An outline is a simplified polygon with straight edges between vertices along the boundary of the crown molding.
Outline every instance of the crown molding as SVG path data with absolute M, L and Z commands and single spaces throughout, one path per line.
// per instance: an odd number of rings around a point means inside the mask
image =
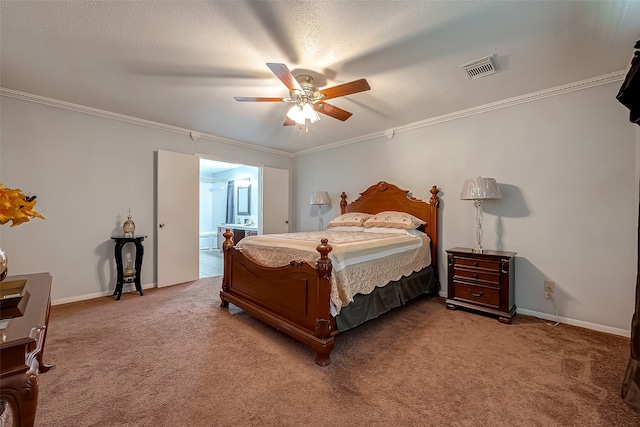
M 624 80 L 627 71 L 616 72 L 535 92 L 455 112 L 419 121 L 350 139 L 337 142 L 293 153 L 295 157 L 317 152 L 332 149 L 346 145 L 383 137 L 391 138 L 399 133 L 413 130 L 474 115 L 522 104 L 593 87 Z
M 451 113 L 364 135 L 293 153 L 268 148 L 240 141 L 209 134 L 203 134 L 197 133 L 201 139 L 287 157 L 290 158 L 332 149 L 347 145 L 383 137 L 392 137 L 399 133 L 413 130 L 474 115 L 522 104 L 610 83 L 624 80 L 627 70 L 616 72 L 555 87 Z M 63 109 L 158 129 L 193 137 L 194 131 L 187 129 L 93 108 L 0 87 L 0 96 L 4 96 Z
M 197 132 L 192 130 L 138 118 L 80 105 L 45 97 L 0 87 L 0 96 L 12 98 L 76 112 L 129 123 L 184 135 L 189 137 L 194 141 L 201 139 L 263 152 L 293 158 L 293 154 L 240 141 L 226 138 L 210 134 Z M 197 138 L 193 137 L 197 134 Z

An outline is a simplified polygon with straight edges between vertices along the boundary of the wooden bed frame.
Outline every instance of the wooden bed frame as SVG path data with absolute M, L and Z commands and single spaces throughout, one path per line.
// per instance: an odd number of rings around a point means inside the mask
M 338 332 L 334 318 L 330 313 L 330 296 L 332 264 L 328 255 L 332 249 L 327 239 L 323 238 L 317 248 L 320 256 L 315 265 L 294 260 L 288 265 L 280 267 L 264 267 L 245 257 L 240 249 L 234 247 L 232 239 L 233 234 L 228 228 L 223 235 L 224 269 L 220 298 L 222 308 L 231 303 L 257 318 L 313 348 L 316 353 L 315 362 L 322 366 L 330 365 L 330 354 L 334 346 L 334 337 Z M 341 196 L 341 213 L 353 212 L 376 213 L 389 210 L 406 212 L 424 220 L 427 224 L 419 229 L 430 235 L 432 264 L 437 282 L 438 252 L 438 188 L 433 185 L 429 203 L 416 199 L 407 191 L 385 182 L 380 182 L 366 189 L 353 203 L 347 203 L 345 192 Z

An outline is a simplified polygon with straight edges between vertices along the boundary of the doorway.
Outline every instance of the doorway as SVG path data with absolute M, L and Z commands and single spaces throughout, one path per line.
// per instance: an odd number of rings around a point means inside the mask
M 260 216 L 259 196 L 261 191 L 260 172 L 259 167 L 221 161 L 204 158 L 200 158 L 200 172 L 199 269 L 199 278 L 221 276 L 223 271 L 221 245 L 223 240 L 222 233 L 227 225 L 231 224 L 257 230 Z

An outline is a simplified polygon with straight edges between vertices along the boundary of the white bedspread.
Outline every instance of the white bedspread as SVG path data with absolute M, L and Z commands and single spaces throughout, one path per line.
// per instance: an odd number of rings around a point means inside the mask
M 331 277 L 331 298 L 333 315 L 339 314 L 341 308 L 349 304 L 357 293 L 369 294 L 378 286 L 383 286 L 419 270 L 431 264 L 430 240 L 427 235 L 414 236 L 398 234 L 333 231 L 323 231 L 251 236 L 243 238 L 237 245 L 248 258 L 261 265 L 275 267 L 287 265 L 293 260 L 306 261 L 314 265 L 319 255 L 316 249 L 322 238 L 327 238 L 329 243 L 333 248 L 329 255 L 333 265 L 333 273 Z

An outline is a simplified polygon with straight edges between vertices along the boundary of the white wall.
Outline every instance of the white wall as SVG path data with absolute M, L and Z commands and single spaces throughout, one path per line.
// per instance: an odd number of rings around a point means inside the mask
M 155 151 L 159 149 L 185 153 L 200 153 L 226 159 L 293 170 L 296 230 L 314 230 L 317 226 L 317 207 L 308 205 L 309 194 L 317 190 L 328 190 L 334 203 L 324 214 L 325 223 L 339 212 L 339 192 L 346 191 L 351 200 L 370 185 L 383 179 L 413 192 L 415 196 L 427 201 L 431 184 L 441 188 L 441 283 L 446 284 L 444 249 L 475 244 L 474 203 L 458 199 L 463 180 L 480 175 L 497 179 L 504 195 L 502 200 L 485 203 L 484 247 L 518 252 L 516 267 L 516 302 L 520 312 L 554 316 L 554 305 L 543 297 L 542 284 L 545 278 L 556 281 L 555 303 L 564 321 L 616 333 L 628 333 L 634 305 L 636 270 L 638 202 L 640 132 L 628 120 L 628 111 L 614 99 L 620 83 L 612 83 L 397 134 L 391 141 L 384 137 L 294 158 L 294 165 L 288 157 L 200 139 L 195 142 L 182 134 L 0 96 L 0 183 L 38 195 L 38 208 L 48 219 L 35 220 L 17 227 L 0 226 L 0 243 L 10 256 L 10 274 L 50 271 L 54 277 L 52 298 L 59 302 L 108 293 L 115 287 L 112 235 L 119 233 L 128 208 L 132 209 L 138 232 L 148 235 L 142 274 L 143 286 L 155 284 Z
M 155 252 L 155 154 L 158 149 L 190 154 L 206 154 L 221 158 L 291 170 L 292 162 L 289 157 L 216 142 L 203 138 L 195 142 L 186 135 L 166 130 L 58 108 L 2 96 L 0 100 L 0 168 L 2 172 L 0 179 L 4 184 L 37 195 L 37 210 L 47 218 L 43 221 L 36 219 L 16 227 L 0 226 L 0 243 L 9 256 L 9 275 L 47 271 L 53 274 L 52 300 L 57 303 L 112 292 L 115 287 L 114 243 L 109 237 L 122 233 L 121 225 L 130 207 L 136 226 L 136 234 L 147 234 L 141 279 L 143 286 L 152 286 L 156 283 Z
M 628 111 L 614 99 L 621 82 L 604 85 L 560 95 L 400 133 L 390 140 L 385 137 L 300 156 L 295 159 L 298 230 L 313 230 L 317 223 L 317 209 L 304 203 L 311 192 L 320 189 L 330 192 L 332 206 L 325 216 L 325 223 L 339 213 L 340 192 L 346 191 L 351 201 L 370 185 L 383 180 L 408 190 L 421 200 L 428 200 L 430 186 L 441 187 L 441 221 L 440 278 L 446 295 L 445 249 L 457 246 L 475 245 L 475 210 L 473 202 L 458 199 L 464 179 L 479 176 L 496 178 L 503 193 L 502 200 L 485 202 L 483 247 L 517 252 L 515 301 L 521 313 L 555 315 L 553 303 L 544 298 L 543 283 L 546 278 L 557 282 L 553 298 L 563 321 L 627 335 L 634 307 L 638 217 L 638 191 L 636 139 L 637 126 L 628 122 Z

